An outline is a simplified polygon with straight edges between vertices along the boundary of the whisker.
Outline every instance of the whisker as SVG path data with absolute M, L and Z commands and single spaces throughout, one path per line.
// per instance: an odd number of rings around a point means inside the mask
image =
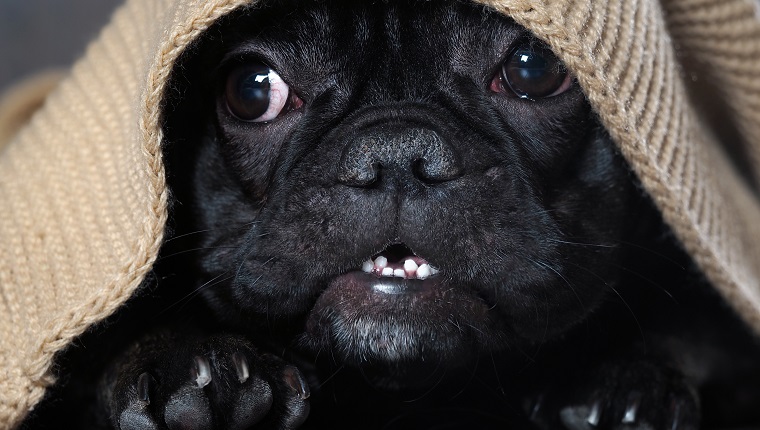
M 603 248 L 617 248 L 619 245 L 611 244 L 598 244 L 590 243 L 576 242 L 550 238 L 546 241 L 557 243 L 576 246 L 598 247 Z
M 526 351 L 517 345 L 515 346 L 519 353 L 530 362 L 525 367 L 523 370 L 535 362 L 536 358 L 540 352 L 541 348 L 546 342 L 550 324 L 550 314 L 548 311 L 543 313 L 544 317 L 544 331 L 540 342 L 536 350 L 537 351 Z M 546 268 L 550 269 L 564 280 L 573 292 L 582 308 L 585 310 L 585 306 L 575 290 L 568 280 L 554 269 L 531 258 L 521 252 L 516 252 L 512 255 L 527 260 L 542 268 Z M 541 314 L 536 306 L 536 318 L 538 319 Z M 504 255 L 499 251 L 498 255 L 500 259 L 505 259 Z M 498 288 L 495 292 L 495 296 L 498 296 Z M 496 303 L 490 309 L 497 308 Z M 545 297 L 544 302 L 548 304 L 548 301 Z
M 545 263 L 535 260 L 526 256 L 522 257 L 532 262 L 538 266 L 542 268 L 547 269 L 553 272 L 566 283 L 573 293 L 581 306 L 585 312 L 586 308 L 585 305 L 573 286 L 567 278 L 558 271 L 549 265 Z
M 681 305 L 678 301 L 667 288 L 663 286 L 657 282 L 634 270 L 621 264 L 611 263 L 611 265 L 635 276 L 641 279 L 646 283 L 656 288 L 667 296 L 675 305 Z
M 647 344 L 645 335 L 642 327 L 635 313 L 631 307 L 617 289 L 610 285 L 605 283 L 605 285 L 615 293 L 626 307 L 629 311 L 636 324 L 641 336 L 642 341 L 644 349 L 647 350 Z
M 235 226 L 227 226 L 219 228 L 211 229 L 205 229 L 188 232 L 175 236 L 169 238 L 164 241 L 164 244 L 168 243 L 187 237 L 210 232 L 214 231 L 235 230 L 247 228 L 252 226 L 259 222 L 258 220 L 250 222 Z
M 220 249 L 236 249 L 236 246 L 213 246 L 209 247 L 202 247 L 192 248 L 186 249 L 169 254 L 163 255 L 156 260 L 158 261 L 162 261 L 166 259 L 171 258 L 185 254 L 193 252 Z
M 643 344 L 646 350 L 646 340 L 645 336 L 644 331 L 640 323 L 636 314 L 633 309 L 616 288 L 611 285 L 598 275 L 591 270 L 587 268 L 574 263 L 569 263 L 588 273 L 600 280 L 604 286 L 612 290 L 626 307 L 634 320 L 640 333 Z
M 227 273 L 225 272 L 209 280 L 201 285 L 161 311 L 158 315 L 162 315 L 168 312 L 177 306 L 180 305 L 184 306 L 191 300 L 197 296 L 203 289 L 211 287 L 227 281 L 232 279 L 232 275 L 226 278 L 221 278 Z
M 643 245 L 628 241 L 620 241 L 620 244 L 638 249 L 646 252 L 650 254 L 658 257 L 672 264 L 678 268 L 682 270 L 687 270 L 687 267 L 686 267 L 678 261 L 669 256 Z
M 485 334 L 484 333 L 482 330 L 469 323 L 466 323 L 466 326 L 470 328 L 472 330 L 476 332 L 481 335 Z
M 215 230 L 212 229 L 202 229 L 204 230 L 199 230 L 185 233 L 180 235 L 174 236 L 169 238 L 164 241 L 164 244 L 170 243 L 177 240 L 187 237 L 210 232 Z
M 446 320 L 450 323 L 455 327 L 456 327 L 459 332 L 461 333 L 465 332 L 464 331 L 461 325 L 454 319 L 450 316 L 448 316 L 450 317 Z
M 446 376 L 447 372 L 444 371 L 430 387 L 429 389 L 415 398 L 403 400 L 404 403 L 413 403 L 421 400 L 434 392 L 442 383 Z M 440 360 L 436 367 L 433 371 L 434 375 L 441 367 Z
M 542 334 L 541 339 L 536 348 L 532 356 L 528 357 L 532 364 L 534 363 L 539 355 L 542 348 L 546 343 L 549 329 L 550 313 L 547 308 L 547 311 L 543 313 L 545 314 L 544 323 L 544 331 Z M 544 302 L 549 303 L 545 298 Z M 548 308 L 548 304 L 546 305 Z
M 471 369 L 467 369 L 470 375 L 468 380 L 462 382 L 461 389 L 457 392 L 450 396 L 449 400 L 454 400 L 461 395 L 464 394 L 467 389 L 477 377 L 477 374 L 480 364 L 481 357 L 478 355 L 476 358 L 474 365 Z
M 330 381 L 337 376 L 340 372 L 344 370 L 345 366 L 346 365 L 340 365 L 332 374 L 322 381 L 320 383 L 317 387 L 317 389 L 321 389 L 323 387 Z
M 498 387 L 498 390 L 502 396 L 506 396 L 506 392 L 502 383 L 498 367 L 494 356 L 493 351 L 489 352 L 490 357 L 492 366 L 494 370 L 494 373 Z
M 240 273 L 242 270 L 243 266 L 247 260 L 247 257 L 251 255 L 253 251 L 250 251 L 242 260 L 240 264 L 239 264 L 235 274 L 235 279 L 239 278 Z M 265 261 L 261 264 L 261 266 L 265 266 L 269 263 L 275 258 L 271 257 Z M 255 285 L 258 281 L 263 275 L 263 274 L 256 279 L 252 285 Z

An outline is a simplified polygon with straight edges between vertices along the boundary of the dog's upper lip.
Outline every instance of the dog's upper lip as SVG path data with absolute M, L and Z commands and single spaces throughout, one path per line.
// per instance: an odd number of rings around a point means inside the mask
M 415 254 L 409 247 L 402 243 L 394 243 L 365 261 L 362 265 L 362 272 L 375 274 L 380 277 L 390 277 L 408 279 L 415 279 L 424 280 L 437 274 L 439 270 L 433 266 L 425 259 Z

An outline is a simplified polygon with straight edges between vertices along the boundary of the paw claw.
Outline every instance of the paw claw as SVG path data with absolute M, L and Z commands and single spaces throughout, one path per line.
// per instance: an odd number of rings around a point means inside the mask
M 207 358 L 200 356 L 196 356 L 194 359 L 194 365 L 191 371 L 191 377 L 196 383 L 199 388 L 203 388 L 207 386 L 212 380 L 210 364 Z
M 242 354 L 238 352 L 233 354 L 233 360 L 238 378 L 238 379 L 241 384 L 246 382 L 250 378 L 250 373 L 247 358 Z
M 602 400 L 596 400 L 589 406 L 585 406 L 566 407 L 560 411 L 560 418 L 564 426 L 572 430 L 592 430 L 598 428 L 601 422 L 604 406 Z
M 139 377 L 137 383 L 137 391 L 139 400 L 146 404 L 150 404 L 150 394 L 151 388 L 155 383 L 154 378 L 147 372 L 143 372 Z
M 539 416 L 544 404 L 545 396 L 541 394 L 531 401 L 526 403 L 526 411 L 528 414 L 530 420 L 535 421 Z
M 603 409 L 602 401 L 597 399 L 593 403 L 591 407 L 586 420 L 589 425 L 593 427 L 598 427 L 601 421 Z
M 310 396 L 310 390 L 308 384 L 299 370 L 295 366 L 287 365 L 283 372 L 283 376 L 286 383 L 289 387 L 301 400 L 307 400 Z
M 630 393 L 628 397 L 628 402 L 621 423 L 626 424 L 635 424 L 638 418 L 639 409 L 641 405 L 642 395 L 640 392 L 635 391 Z
M 667 430 L 678 430 L 680 426 L 681 418 L 681 414 L 683 405 L 681 401 L 676 398 L 672 398 L 670 404 L 669 413 L 670 411 L 670 426 Z
M 563 409 L 559 413 L 560 420 L 564 427 L 570 430 L 593 430 L 593 427 L 587 422 L 588 412 L 588 407 L 567 407 Z

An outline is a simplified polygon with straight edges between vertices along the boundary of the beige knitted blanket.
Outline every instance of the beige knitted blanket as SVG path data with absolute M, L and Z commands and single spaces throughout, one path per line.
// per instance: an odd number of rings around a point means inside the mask
M 90 326 L 110 315 L 135 291 L 157 256 L 167 215 L 167 195 L 161 153 L 160 109 L 168 76 L 182 50 L 217 19 L 251 0 L 129 0 L 24 128 L 0 149 L 0 398 L 0 428 L 14 428 L 36 404 L 54 379 L 53 357 Z M 753 328 L 760 331 L 760 200 L 748 184 L 760 182 L 760 25 L 754 0 L 480 0 L 511 17 L 546 41 L 577 77 L 594 108 L 689 253 L 693 256 L 711 281 Z M 20 103 L 17 112 L 0 102 L 6 112 L 0 116 L 0 140 L 7 137 L 34 104 Z M 742 177 L 725 152 L 729 146 L 750 166 L 748 177 Z M 706 88 L 710 89 L 708 109 L 698 103 Z M 716 105 L 721 116 L 708 115 Z

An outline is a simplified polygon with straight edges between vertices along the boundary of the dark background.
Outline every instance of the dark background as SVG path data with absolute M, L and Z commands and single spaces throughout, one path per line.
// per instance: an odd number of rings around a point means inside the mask
M 0 0 L 0 91 L 28 74 L 54 67 L 66 67 L 83 54 L 88 42 L 97 36 L 100 30 L 109 20 L 117 5 L 121 4 L 123 0 Z

